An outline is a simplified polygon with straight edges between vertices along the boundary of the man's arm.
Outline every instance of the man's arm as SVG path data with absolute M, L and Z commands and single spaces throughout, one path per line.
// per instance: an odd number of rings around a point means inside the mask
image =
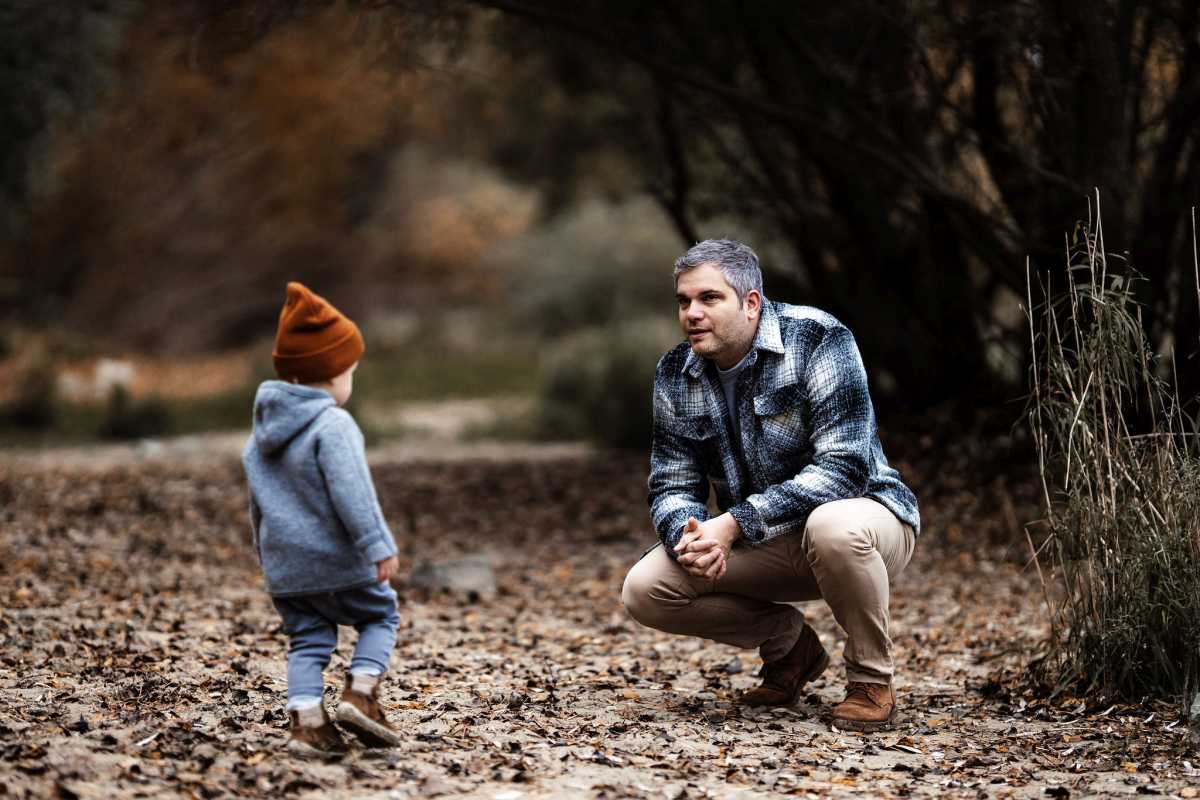
M 708 481 L 700 465 L 693 442 L 672 429 L 672 408 L 662 381 L 657 378 L 654 396 L 654 415 L 648 499 L 654 526 L 668 554 L 673 558 L 677 557 L 674 547 L 678 542 L 690 517 L 704 522 L 708 516 L 706 503 L 709 491 Z
M 860 497 L 865 493 L 868 482 L 875 430 L 875 418 L 869 395 L 866 375 L 858 349 L 850 332 L 845 327 L 828 330 L 810 357 L 805 374 L 810 406 L 810 428 L 815 458 L 792 479 L 771 486 L 729 509 L 747 542 L 757 543 L 773 538 L 772 528 L 780 522 L 804 522 L 817 506 L 831 501 Z

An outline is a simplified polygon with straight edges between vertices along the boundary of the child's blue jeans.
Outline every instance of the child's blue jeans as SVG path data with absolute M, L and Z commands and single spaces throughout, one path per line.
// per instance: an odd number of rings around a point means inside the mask
M 339 625 L 353 626 L 359 633 L 350 666 L 350 672 L 365 672 L 378 675 L 386 671 L 395 641 L 399 618 L 395 591 L 386 583 L 376 583 L 369 586 L 337 592 L 272 598 L 289 639 L 288 664 L 288 702 L 301 698 L 321 698 L 324 690 L 323 674 L 337 645 Z

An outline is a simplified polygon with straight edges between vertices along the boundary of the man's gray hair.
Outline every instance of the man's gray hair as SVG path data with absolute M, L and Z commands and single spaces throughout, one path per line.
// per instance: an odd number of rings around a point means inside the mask
M 725 280 L 734 290 L 741 305 L 750 291 L 754 290 L 763 293 L 762 275 L 756 253 L 748 245 L 729 239 L 710 239 L 697 243 L 675 261 L 673 275 L 676 284 L 681 274 L 704 264 L 714 264 L 719 267 Z

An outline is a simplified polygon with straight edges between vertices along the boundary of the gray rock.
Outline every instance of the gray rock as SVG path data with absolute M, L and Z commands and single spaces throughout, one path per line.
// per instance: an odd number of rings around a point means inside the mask
M 416 565 L 407 581 L 407 586 L 432 589 L 444 589 L 487 598 L 495 596 L 497 590 L 495 577 L 488 554 L 478 553 L 461 558 L 439 562 L 421 562 Z

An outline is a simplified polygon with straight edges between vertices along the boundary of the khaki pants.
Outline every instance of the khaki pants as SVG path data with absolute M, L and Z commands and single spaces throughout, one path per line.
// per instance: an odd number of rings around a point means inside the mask
M 848 681 L 890 682 L 893 675 L 892 643 L 889 634 L 889 581 L 899 575 L 911 557 L 916 540 L 912 528 L 900 522 L 888 508 L 869 498 L 835 501 L 819 506 L 810 516 L 803 536 L 782 536 L 755 547 L 735 543 L 727 563 L 727 573 L 718 581 L 691 576 L 659 546 L 648 553 L 627 573 L 621 597 L 630 615 L 643 625 L 675 634 L 698 636 L 742 648 L 758 648 L 764 661 L 779 659 L 794 645 L 804 624 L 803 616 L 790 602 L 824 599 L 847 636 L 845 651 Z

